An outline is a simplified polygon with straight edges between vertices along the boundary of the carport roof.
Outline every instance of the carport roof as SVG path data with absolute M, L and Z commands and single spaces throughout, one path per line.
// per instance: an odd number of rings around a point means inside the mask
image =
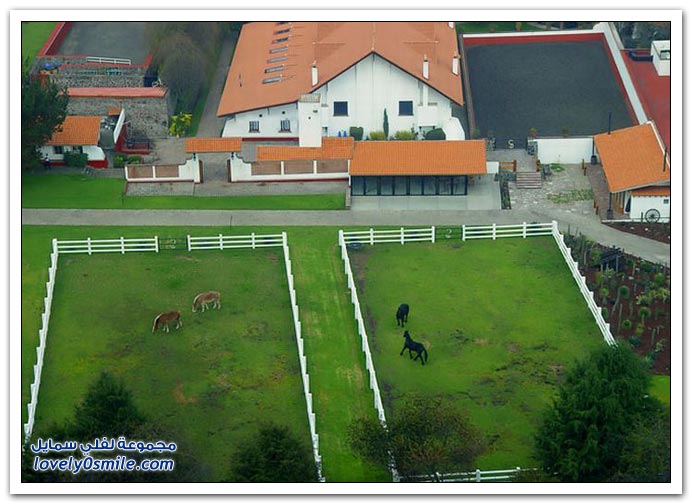
M 356 176 L 363 175 L 367 176 L 444 175 L 471 175 L 487 173 L 485 142 L 481 140 L 468 140 L 466 141 L 367 141 L 357 142 L 350 168 L 350 174 Z
M 651 122 L 594 136 L 594 141 L 600 157 L 609 190 L 612 193 L 665 183 L 670 181 L 670 162 L 667 158 L 664 165 L 664 151 L 660 140 Z
M 185 153 L 203 153 L 226 152 L 240 152 L 242 142 L 240 137 L 215 137 L 205 138 L 189 138 L 185 139 Z

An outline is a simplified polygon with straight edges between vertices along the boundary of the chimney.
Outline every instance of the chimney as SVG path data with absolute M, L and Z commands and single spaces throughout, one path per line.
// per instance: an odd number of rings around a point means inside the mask
M 427 54 L 424 55 L 423 66 L 423 76 L 425 79 L 429 79 L 429 63 L 428 61 Z
M 448 24 L 449 28 L 454 29 L 455 29 L 455 23 L 453 22 L 448 22 Z
M 457 51 L 455 49 L 455 51 L 452 62 L 452 71 L 454 75 L 459 75 L 459 61 L 460 57 Z
M 312 78 L 312 86 L 315 86 L 318 82 L 318 74 L 317 65 L 316 61 L 313 61 L 311 72 Z

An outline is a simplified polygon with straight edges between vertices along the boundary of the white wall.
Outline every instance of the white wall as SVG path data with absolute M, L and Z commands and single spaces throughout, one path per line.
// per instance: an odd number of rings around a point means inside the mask
M 556 163 L 577 164 L 583 161 L 589 163 L 591 158 L 593 146 L 593 141 L 592 137 L 577 137 L 573 138 L 536 138 L 538 158 L 542 164 Z
M 318 101 L 314 103 L 299 101 L 298 105 L 299 125 L 299 147 L 317 147 L 321 146 L 322 131 L 321 112 L 321 105 Z
M 630 214 L 630 218 L 638 221 L 642 219 L 646 212 L 650 209 L 657 209 L 660 213 L 661 217 L 661 221 L 670 221 L 670 196 L 633 196 L 631 199 Z M 667 199 L 668 203 L 664 203 Z
M 432 88 L 378 56 L 372 54 L 334 79 L 316 90 L 322 97 L 322 105 L 327 104 L 323 125 L 327 126 L 329 136 L 335 136 L 338 131 L 348 131 L 351 126 L 359 126 L 364 128 L 364 139 L 370 131 L 382 131 L 385 107 L 388 115 L 389 133 L 392 137 L 399 130 L 418 130 L 420 125 L 418 119 L 418 107 L 427 107 L 426 114 L 433 114 L 433 120 L 427 117 L 425 123 L 432 122 L 439 128 L 451 118 L 451 101 Z M 334 101 L 348 101 L 348 117 L 333 116 L 333 105 Z M 413 101 L 413 116 L 399 116 L 399 101 Z M 423 101 L 427 94 L 427 102 Z
M 82 146 L 83 152 L 88 155 L 88 159 L 94 161 L 104 160 L 106 157 L 104 152 L 99 146 Z M 64 158 L 63 154 L 55 154 L 53 146 L 42 146 L 40 149 L 41 155 L 45 158 L 47 157 L 52 162 L 62 162 Z M 62 151 L 67 152 L 72 150 L 72 146 L 64 146 Z
M 227 118 L 223 131 L 221 136 L 225 137 L 264 138 L 268 137 L 289 138 L 293 138 L 298 137 L 299 133 L 298 116 L 298 106 L 296 102 L 290 104 L 238 113 L 232 118 Z M 285 119 L 291 120 L 291 132 L 280 132 L 280 122 Z M 249 133 L 249 121 L 256 120 L 260 122 L 260 129 L 258 133 Z
M 653 57 L 653 63 L 659 76 L 670 76 L 670 41 L 652 41 L 650 53 Z M 661 57 L 661 51 L 667 51 L 668 58 L 663 59 Z
M 252 176 L 251 165 L 236 157 L 231 158 L 231 182 L 265 182 L 274 181 L 278 182 L 282 181 L 313 180 L 344 180 L 348 178 L 348 172 L 338 173 L 330 173 L 314 174 L 308 173 L 280 175 L 260 175 Z

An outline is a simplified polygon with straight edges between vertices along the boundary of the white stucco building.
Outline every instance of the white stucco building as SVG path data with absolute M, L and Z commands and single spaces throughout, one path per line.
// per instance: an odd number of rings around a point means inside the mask
M 464 140 L 465 133 L 458 120 L 452 116 L 452 106 L 463 104 L 457 36 L 453 23 L 438 22 L 259 22 L 245 25 L 241 33 L 217 112 L 226 122 L 221 136 L 248 139 L 298 139 L 301 146 L 318 146 L 320 137 L 348 135 L 351 127 L 362 127 L 364 140 L 372 131 L 383 131 L 386 112 L 390 137 L 402 129 L 421 135 L 434 128 L 444 128 L 448 139 Z

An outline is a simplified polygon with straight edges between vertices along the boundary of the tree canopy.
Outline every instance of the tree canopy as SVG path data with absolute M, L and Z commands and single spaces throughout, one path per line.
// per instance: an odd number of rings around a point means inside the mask
M 384 429 L 377 419 L 369 418 L 359 419 L 351 425 L 349 435 L 350 441 L 354 450 L 373 462 L 385 465 L 389 463 L 392 456 L 399 475 L 405 476 L 442 473 L 471 470 L 477 457 L 483 452 L 483 441 L 480 434 L 471 423 L 468 416 L 459 411 L 454 405 L 440 398 L 426 397 L 412 397 L 405 402 L 404 406 L 396 410 Z
M 557 398 L 544 415 L 536 437 L 536 454 L 545 471 L 551 474 L 556 473 L 562 482 L 597 482 L 608 481 L 620 471 L 628 438 L 637 423 L 662 414 L 662 405 L 655 399 L 647 395 L 649 376 L 644 365 L 630 349 L 618 346 L 599 349 L 586 359 L 576 363 L 559 389 Z
M 65 88 L 60 88 L 54 83 L 48 79 L 42 79 L 37 76 L 30 75 L 28 68 L 24 68 L 22 72 L 21 103 L 21 160 L 23 168 L 30 168 L 38 166 L 42 161 L 39 148 L 45 144 L 64 121 L 67 114 L 67 104 L 69 99 Z
M 273 424 L 269 424 L 260 428 L 256 435 L 246 441 L 233 456 L 231 464 L 230 482 L 317 482 L 317 471 L 310 447 L 299 439 L 286 427 Z

